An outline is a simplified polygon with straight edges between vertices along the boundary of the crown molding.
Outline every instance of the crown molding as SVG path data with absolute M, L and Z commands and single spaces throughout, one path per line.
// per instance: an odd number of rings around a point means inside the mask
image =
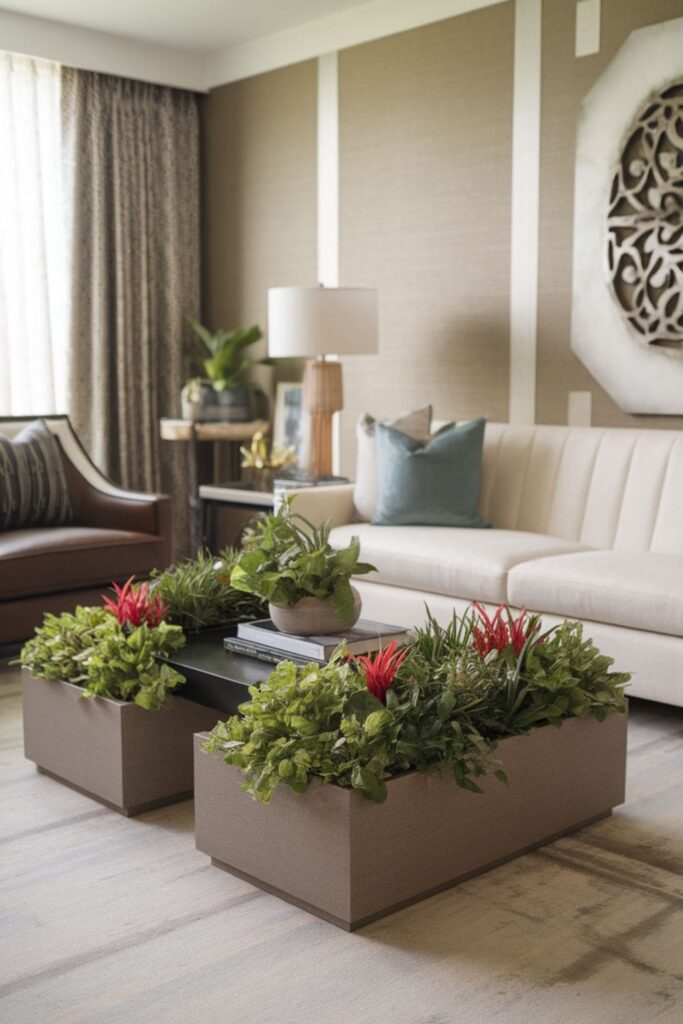
M 0 9 L 0 49 L 33 57 L 56 61 L 67 66 L 197 91 L 205 91 L 204 55 L 111 34 L 8 11 Z
M 0 9 L 0 49 L 54 61 L 73 67 L 197 91 L 208 91 L 212 88 L 363 43 L 511 0 L 369 0 L 364 3 L 291 28 L 210 52 L 189 51 Z
M 369 2 L 275 33 L 209 53 L 205 60 L 205 87 L 209 89 L 279 68 L 435 22 L 512 0 L 410 0 L 369 0 Z

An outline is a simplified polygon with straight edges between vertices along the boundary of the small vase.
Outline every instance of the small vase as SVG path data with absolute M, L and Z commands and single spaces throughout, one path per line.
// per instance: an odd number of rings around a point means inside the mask
M 259 492 L 270 492 L 273 488 L 273 471 L 269 468 L 245 467 L 243 474 L 243 479 L 255 490 Z
M 334 635 L 352 628 L 359 619 L 361 608 L 361 598 L 356 588 L 352 586 L 354 605 L 353 613 L 345 619 L 340 619 L 335 610 L 333 598 L 322 599 L 314 597 L 305 597 L 290 608 L 269 603 L 269 614 L 275 626 L 280 632 L 301 636 L 319 636 Z
M 199 405 L 197 419 L 203 422 L 245 422 L 251 418 L 251 396 L 248 389 L 241 387 L 230 388 L 222 391 L 216 391 L 210 383 L 203 382 L 201 386 Z
M 198 419 L 199 409 L 199 403 L 191 401 L 182 397 L 181 401 L 182 411 L 182 418 L 186 421 L 195 421 Z

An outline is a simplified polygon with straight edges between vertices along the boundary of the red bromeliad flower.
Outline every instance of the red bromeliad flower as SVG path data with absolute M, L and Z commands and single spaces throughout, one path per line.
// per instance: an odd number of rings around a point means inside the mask
M 135 577 L 131 576 L 122 588 L 115 583 L 112 584 L 117 596 L 115 601 L 103 595 L 104 605 L 109 612 L 117 617 L 119 624 L 123 627 L 127 625 L 135 627 L 145 624 L 151 628 L 156 628 L 168 613 L 169 608 L 162 600 L 159 595 L 150 596 L 147 583 L 143 583 L 137 588 L 133 587 Z
M 384 650 L 378 652 L 373 656 L 357 655 L 350 660 L 361 665 L 367 688 L 376 698 L 384 703 L 386 702 L 386 692 L 392 684 L 399 668 L 408 653 L 408 648 L 398 650 L 398 644 L 395 640 Z
M 479 617 L 479 624 L 472 627 L 473 642 L 476 650 L 483 660 L 492 650 L 503 651 L 510 645 L 518 658 L 528 639 L 538 631 L 538 620 L 534 618 L 528 621 L 528 613 L 525 608 L 516 619 L 513 618 L 509 608 L 502 603 L 491 618 L 477 602 L 472 603 Z

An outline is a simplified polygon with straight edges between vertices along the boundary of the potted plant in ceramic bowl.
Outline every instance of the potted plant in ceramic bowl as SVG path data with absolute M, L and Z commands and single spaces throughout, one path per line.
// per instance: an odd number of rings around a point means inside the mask
M 354 536 L 346 548 L 336 549 L 329 544 L 331 520 L 317 528 L 302 516 L 292 511 L 292 499 L 285 497 L 275 513 L 261 518 L 245 540 L 245 550 L 232 571 L 231 582 L 234 588 L 254 594 L 268 602 L 269 613 L 275 626 L 282 632 L 303 636 L 335 634 L 350 629 L 360 617 L 361 597 L 350 581 L 353 576 L 375 571 L 375 567 L 360 561 L 360 542 Z
M 624 686 L 629 676 L 611 671 L 611 659 L 601 655 L 577 623 L 568 622 L 543 635 L 539 619 L 501 608 L 491 617 L 478 608 L 443 629 L 431 618 L 403 650 L 393 645 L 373 657 L 345 659 L 343 649 L 328 665 L 280 663 L 265 683 L 250 689 L 250 698 L 229 721 L 217 723 L 210 736 L 195 737 L 195 818 L 197 846 L 217 864 L 347 929 L 353 929 L 603 817 L 624 799 L 626 738 Z
M 257 360 L 249 359 L 245 351 L 263 337 L 258 325 L 239 327 L 230 331 L 220 329 L 212 333 L 193 316 L 188 316 L 187 320 L 207 352 L 199 361 L 205 374 L 205 378 L 193 377 L 187 381 L 181 393 L 184 418 L 203 421 L 245 422 L 251 418 L 251 392 L 260 391 L 259 385 L 249 379 L 249 370 L 258 365 L 270 365 L 274 361 L 267 357 Z

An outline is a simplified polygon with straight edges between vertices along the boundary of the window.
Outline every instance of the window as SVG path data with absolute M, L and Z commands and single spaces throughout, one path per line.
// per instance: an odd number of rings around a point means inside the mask
M 63 197 L 60 116 L 60 70 L 57 64 L 0 52 L 0 416 L 66 412 L 68 281 L 66 235 Z

